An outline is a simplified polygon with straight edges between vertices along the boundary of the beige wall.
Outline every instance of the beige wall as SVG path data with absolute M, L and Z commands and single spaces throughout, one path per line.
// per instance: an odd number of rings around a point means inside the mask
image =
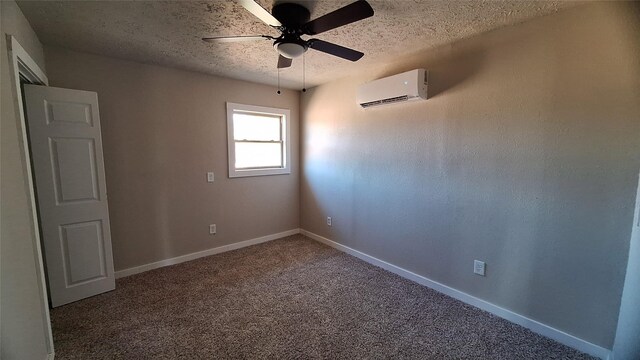
M 0 358 L 8 360 L 19 359 L 45 359 L 47 355 L 47 344 L 45 336 L 48 326 L 43 320 L 42 293 L 40 288 L 34 246 L 34 232 L 32 226 L 31 209 L 28 197 L 27 176 L 23 160 L 21 134 L 18 127 L 19 121 L 17 102 L 14 96 L 13 70 L 7 49 L 6 34 L 13 35 L 43 70 L 44 60 L 42 45 L 14 1 L 0 1 L 1 25 L 0 55 L 1 69 L 1 113 L 0 128 L 1 144 L 0 197 L 1 201 L 0 232 Z
M 120 270 L 223 245 L 298 228 L 299 224 L 299 175 L 298 140 L 299 92 L 286 90 L 279 96 L 273 87 L 178 70 L 69 51 L 53 47 L 45 47 L 49 80 L 52 86 L 96 91 L 99 99 L 115 268 Z M 291 109 L 292 170 L 290 175 L 283 175 L 229 179 L 227 175 L 226 101 Z M 213 184 L 206 182 L 206 171 L 214 171 L 216 180 Z M 208 235 L 209 223 L 216 223 L 218 235 Z
M 589 4 L 406 58 L 371 71 L 312 89 L 302 96 L 302 140 L 301 227 L 338 242 L 606 348 L 612 347 L 625 272 L 640 159 L 640 34 L 637 6 L 630 4 Z M 431 69 L 430 100 L 362 110 L 356 105 L 355 90 L 360 83 L 419 67 Z M 487 261 L 487 277 L 472 274 L 473 259 Z M 333 227 L 326 227 L 326 216 L 333 216 Z

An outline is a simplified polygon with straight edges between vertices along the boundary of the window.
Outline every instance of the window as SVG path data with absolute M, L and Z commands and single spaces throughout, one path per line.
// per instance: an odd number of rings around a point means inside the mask
M 290 174 L 289 120 L 290 110 L 231 103 L 227 103 L 228 154 L 229 158 L 229 178 L 238 177 L 267 175 Z

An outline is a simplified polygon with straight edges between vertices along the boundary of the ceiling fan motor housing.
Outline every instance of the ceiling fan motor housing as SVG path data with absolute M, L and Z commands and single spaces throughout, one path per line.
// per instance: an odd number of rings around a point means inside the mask
M 303 40 L 299 37 L 303 34 L 302 26 L 308 22 L 310 18 L 310 11 L 301 5 L 293 3 L 281 3 L 275 5 L 272 10 L 273 16 L 283 24 L 280 28 L 282 35 L 275 41 L 273 45 L 280 54 L 285 57 L 291 59 L 297 58 L 306 52 L 308 48 L 307 42 Z
M 281 3 L 273 6 L 272 11 L 273 16 L 277 19 L 287 28 L 300 28 L 309 21 L 310 17 L 310 13 L 308 9 L 301 5 L 293 3 Z

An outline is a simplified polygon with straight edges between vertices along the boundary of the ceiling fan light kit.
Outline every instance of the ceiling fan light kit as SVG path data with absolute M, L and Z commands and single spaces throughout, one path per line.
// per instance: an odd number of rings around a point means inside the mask
M 294 39 L 290 41 L 283 41 L 279 42 L 277 39 L 275 43 L 274 41 L 274 46 L 280 55 L 284 57 L 289 59 L 293 59 L 299 57 L 305 53 L 308 49 L 308 45 L 303 41 L 298 41 Z
M 332 12 L 310 21 L 310 13 L 308 9 L 301 5 L 293 3 L 282 3 L 275 5 L 270 13 L 253 0 L 237 0 L 244 8 L 266 24 L 279 31 L 281 35 L 277 38 L 267 35 L 251 35 L 201 38 L 207 42 L 227 42 L 261 40 L 274 40 L 273 46 L 279 54 L 277 65 L 278 69 L 290 67 L 293 59 L 302 56 L 309 48 L 352 61 L 358 61 L 364 54 L 358 51 L 318 39 L 301 39 L 305 35 L 315 35 L 373 16 L 374 12 L 371 6 L 364 0 L 357 1 Z

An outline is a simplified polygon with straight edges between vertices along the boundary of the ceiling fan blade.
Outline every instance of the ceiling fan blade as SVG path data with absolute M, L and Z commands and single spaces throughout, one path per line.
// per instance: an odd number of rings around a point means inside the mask
M 278 69 L 282 68 L 286 68 L 290 67 L 292 63 L 292 59 L 287 58 L 281 55 L 279 55 L 277 67 Z
M 304 25 L 304 32 L 309 35 L 315 35 L 344 25 L 370 17 L 375 13 L 372 8 L 366 1 L 362 0 L 353 3 L 327 14 L 311 21 Z
M 310 48 L 352 61 L 356 61 L 363 57 L 364 53 L 332 43 L 317 39 L 310 39 L 307 43 Z
M 236 1 L 255 16 L 265 23 L 273 27 L 278 27 L 282 25 L 273 15 L 259 5 L 259 4 L 252 0 L 238 0 Z
M 256 35 L 254 36 L 228 36 L 212 37 L 202 38 L 203 41 L 214 43 L 215 42 L 240 42 L 260 40 L 265 40 L 263 39 L 269 40 L 276 39 L 272 37 L 265 35 Z

